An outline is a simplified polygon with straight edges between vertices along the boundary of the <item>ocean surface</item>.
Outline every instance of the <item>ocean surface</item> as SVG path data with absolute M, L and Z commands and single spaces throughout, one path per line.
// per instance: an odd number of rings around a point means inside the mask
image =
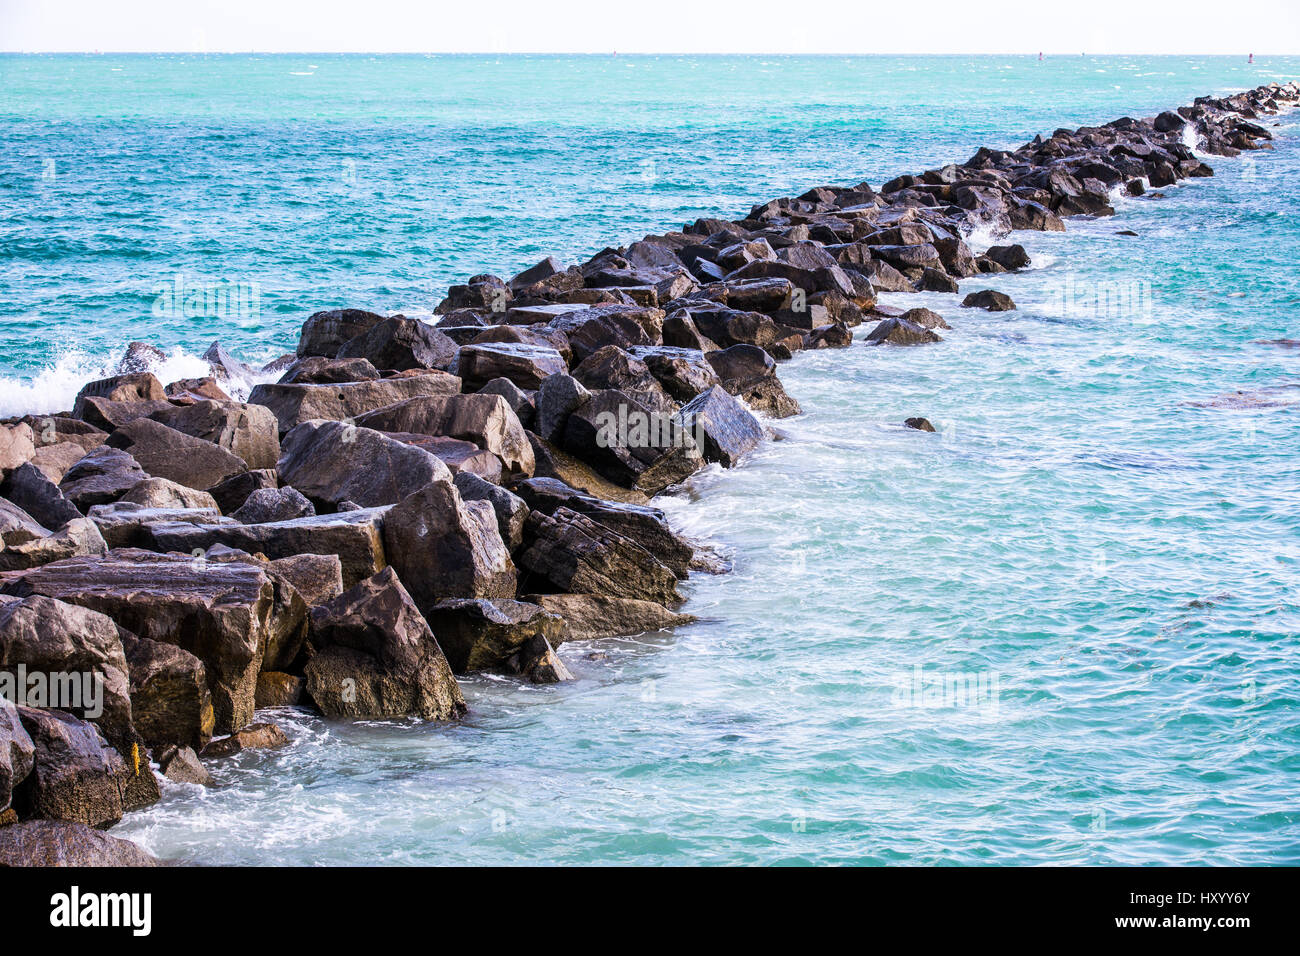
M 485 676 L 463 681 L 472 714 L 462 725 L 328 722 L 296 711 L 274 711 L 293 744 L 217 763 L 218 789 L 168 785 L 163 801 L 113 830 L 170 859 L 209 864 L 593 863 L 1300 864 L 1300 350 L 1261 342 L 1300 338 L 1300 130 L 1296 114 L 1269 120 L 1276 150 L 1208 160 L 1218 175 L 1162 190 L 1164 198 L 1119 199 L 1114 219 L 1071 223 L 1067 234 L 1018 234 L 1035 260 L 1029 272 L 962 282 L 1009 292 L 1020 308 L 1004 315 L 962 310 L 951 295 L 883 296 L 887 304 L 932 306 L 953 324 L 942 344 L 914 349 L 854 347 L 797 356 L 780 374 L 805 410 L 738 470 L 708 470 L 660 502 L 679 527 L 723 549 L 735 573 L 694 578 L 686 588 L 698 625 L 634 638 L 566 645 L 560 654 L 579 679 L 543 688 Z M 1066 127 L 1158 112 L 1196 97 L 1300 77 L 1300 59 L 1171 58 L 318 56 L 0 56 L 0 415 L 66 409 L 80 384 L 110 368 L 132 338 L 168 349 L 164 379 L 203 373 L 196 356 L 215 339 L 250 362 L 288 351 L 311 311 L 344 305 L 422 315 L 453 282 L 482 271 L 508 275 L 552 252 L 571 262 L 598 249 L 825 183 L 879 182 Z M 934 421 L 934 435 L 902 428 L 916 414 Z

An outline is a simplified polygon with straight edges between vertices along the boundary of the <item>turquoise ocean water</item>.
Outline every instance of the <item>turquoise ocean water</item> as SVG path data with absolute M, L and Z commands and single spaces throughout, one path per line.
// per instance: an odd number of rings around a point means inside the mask
M 473 714 L 463 725 L 339 724 L 281 711 L 293 746 L 220 764 L 218 790 L 177 787 L 114 830 L 169 858 L 206 863 L 1300 863 L 1300 351 L 1257 342 L 1300 337 L 1300 129 L 1281 116 L 1275 151 L 1209 161 L 1219 175 L 1163 190 L 1165 199 L 1119 200 L 1114 220 L 1071 223 L 1069 233 L 1018 235 L 1035 259 L 1031 271 L 962 285 L 1006 290 L 1021 307 L 1001 316 L 960 310 L 950 295 L 884 296 L 890 304 L 933 306 L 955 326 L 940 345 L 914 350 L 854 348 L 797 356 L 780 374 L 805 411 L 739 470 L 703 472 L 662 504 L 680 526 L 719 545 L 735 562 L 733 575 L 693 579 L 687 608 L 703 620 L 677 632 L 564 647 L 577 682 L 541 688 L 483 676 L 464 681 Z M 250 361 L 287 351 L 310 311 L 348 305 L 418 314 L 434 307 L 449 283 L 484 270 L 507 275 L 551 252 L 573 261 L 602 247 L 824 183 L 879 182 L 1064 127 L 1156 112 L 1195 97 L 1300 76 L 1300 59 L 1103 58 L 373 57 L 319 56 L 3 56 L 0 67 L 0 415 L 68 408 L 79 384 L 109 367 L 129 339 L 159 343 L 174 356 L 159 374 L 200 374 L 197 355 L 216 338 Z M 161 308 L 176 288 L 210 294 L 190 311 Z M 902 429 L 910 415 L 929 416 L 936 435 Z

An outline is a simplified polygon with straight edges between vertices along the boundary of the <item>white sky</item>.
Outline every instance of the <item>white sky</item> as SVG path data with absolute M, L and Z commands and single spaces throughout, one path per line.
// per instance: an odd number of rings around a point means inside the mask
M 1066 53 L 1300 54 L 1300 0 L 1248 0 L 1232 4 L 1219 0 L 1091 0 L 1082 3 L 1065 0 L 886 0 L 459 0 L 83 0 L 0 0 L 0 51 L 108 51 L 611 52 L 828 53 Z

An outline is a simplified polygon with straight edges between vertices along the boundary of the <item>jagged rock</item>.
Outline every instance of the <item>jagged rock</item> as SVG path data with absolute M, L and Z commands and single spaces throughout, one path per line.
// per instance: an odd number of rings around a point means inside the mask
M 589 463 L 611 481 L 653 495 L 683 480 L 703 466 L 703 458 L 691 438 L 671 417 L 654 412 L 626 394 L 613 389 L 602 389 L 592 393 L 592 398 L 570 414 L 565 425 L 563 447 L 572 454 Z
M 663 314 L 659 309 L 611 304 L 594 306 L 558 317 L 548 324 L 551 329 L 562 332 L 567 336 L 574 359 L 579 362 L 600 348 L 609 345 L 617 345 L 625 349 L 634 345 L 653 345 L 658 343 L 662 335 Z
M 535 477 L 555 478 L 574 488 L 606 500 L 645 504 L 649 499 L 643 492 L 615 484 L 599 474 L 589 465 L 530 432 L 529 437 L 537 462 Z
M 567 371 L 568 364 L 558 350 L 543 345 L 520 343 L 481 343 L 464 346 L 460 351 L 456 371 L 462 378 L 466 389 L 477 389 L 493 379 L 500 377 L 506 378 L 522 389 L 536 389 L 547 376 L 559 372 Z
M 553 647 L 570 638 L 564 620 L 536 605 L 513 600 L 451 599 L 439 603 L 428 611 L 429 624 L 434 628 L 453 671 L 463 673 L 485 670 L 498 671 L 524 676 L 536 683 L 549 683 L 570 679 L 570 674 L 554 653 Z
M 165 392 L 170 402 L 179 405 L 187 405 L 210 400 L 221 402 L 229 402 L 233 401 L 230 395 L 219 386 L 214 378 L 210 377 L 177 380 L 165 386 Z
M 119 821 L 129 805 L 126 795 L 133 770 L 93 725 L 62 711 L 18 707 L 19 717 L 34 746 L 33 769 L 15 793 L 15 804 L 21 816 L 74 822 L 97 828 L 109 826 Z
M 216 786 L 216 780 L 202 765 L 195 750 L 190 747 L 173 747 L 165 749 L 157 761 L 165 778 L 173 782 L 192 784 L 207 787 Z
M 381 432 L 389 438 L 424 450 L 442 462 L 453 476 L 463 471 L 477 475 L 494 484 L 500 484 L 506 474 L 501 459 L 491 452 L 483 449 L 472 442 L 443 436 L 434 436 L 404 432 Z
M 334 359 L 317 356 L 308 356 L 296 360 L 288 367 L 278 381 L 279 384 L 327 384 L 375 380 L 381 377 L 379 372 L 371 362 L 364 358 L 354 358 Z
M 278 424 L 272 412 L 264 405 L 229 402 L 202 401 L 150 415 L 152 419 L 187 435 L 212 443 L 244 461 L 249 469 L 273 468 L 279 456 Z
M 573 369 L 572 375 L 583 387 L 590 391 L 609 389 L 617 390 L 631 397 L 653 413 L 663 416 L 672 416 L 676 410 L 676 404 L 645 363 L 616 346 L 606 346 L 591 354 Z
M 227 732 L 246 725 L 252 719 L 255 682 L 270 629 L 275 590 L 271 578 L 257 566 L 235 562 L 218 562 L 180 554 L 160 554 L 124 548 L 103 556 L 77 557 L 36 568 L 6 582 L 2 593 L 24 596 L 39 594 L 106 614 L 120 626 L 141 637 L 183 647 L 203 661 L 211 691 L 217 732 Z M 205 530 L 187 524 L 178 526 L 198 531 Z
M 254 554 L 261 553 L 274 560 L 304 554 L 337 555 L 341 563 L 344 585 L 350 586 L 382 569 L 386 563 L 382 532 L 384 508 L 364 508 L 285 521 L 251 525 L 236 524 L 219 526 L 176 523 L 151 526 L 155 546 L 161 550 L 188 553 L 203 552 L 216 544 Z
M 500 534 L 494 509 L 487 501 L 463 501 L 451 481 L 437 481 L 412 494 L 386 512 L 383 523 L 384 547 L 389 561 L 422 611 L 446 597 L 514 597 L 517 572 Z
M 385 407 L 357 418 L 358 425 L 384 432 L 400 432 L 449 437 L 470 441 L 497 456 L 512 473 L 528 476 L 533 473 L 535 461 L 524 428 L 506 400 L 496 394 L 462 394 L 460 395 L 416 398 Z
M 733 467 L 742 457 L 761 443 L 763 436 L 762 426 L 746 408 L 719 385 L 715 385 L 681 408 L 677 418 L 681 426 L 702 450 L 705 460 L 719 463 L 724 467 Z
M 228 525 L 234 523 L 232 519 L 222 517 L 215 509 L 148 508 L 130 503 L 119 501 L 114 503 L 91 507 L 89 517 L 109 548 L 127 547 L 157 550 L 153 534 L 153 526 L 182 522 L 199 525 Z
M 87 423 L 106 432 L 110 432 L 124 425 L 154 413 L 167 410 L 173 407 L 169 400 L 114 401 L 100 397 L 90 396 L 78 400 L 75 414 Z
M 93 506 L 117 500 L 149 476 L 130 453 L 104 445 L 91 451 L 70 469 L 58 486 L 65 497 L 84 514 Z
M 383 321 L 384 316 L 358 309 L 341 309 L 318 312 L 312 315 L 303 324 L 297 349 L 297 356 L 317 356 L 333 358 L 345 343 Z
M 21 544 L 9 544 L 6 537 L 6 545 L 0 553 L 0 572 L 24 570 L 79 555 L 97 555 L 105 553 L 107 545 L 94 524 L 83 517 L 72 520 L 53 533 L 33 539 Z
M 590 392 L 575 378 L 562 371 L 545 378 L 538 388 L 535 400 L 536 409 L 535 424 L 536 433 L 548 441 L 554 441 L 561 436 L 569 414 L 590 399 Z
M 74 822 L 47 820 L 31 820 L 0 828 L 0 867 L 151 867 L 160 865 L 156 858 L 132 842 L 112 837 L 96 829 Z
M 813 329 L 809 337 L 809 347 L 814 349 L 823 348 L 841 348 L 848 347 L 852 342 L 852 333 L 848 326 L 840 321 Z
M 202 751 L 202 756 L 210 758 L 219 758 L 233 756 L 246 750 L 276 749 L 285 746 L 289 743 L 288 737 L 276 724 L 268 722 L 258 722 L 228 736 L 211 741 Z
M 377 323 L 341 346 L 336 354 L 337 359 L 365 358 L 376 368 L 403 371 L 413 369 L 448 369 L 456 359 L 458 348 L 455 342 L 433 326 L 416 319 L 394 316 Z
M 10 806 L 13 792 L 31 772 L 34 759 L 34 745 L 28 733 L 23 727 L 16 708 L 8 699 L 0 694 L 0 811 L 7 810 Z
M 522 498 L 500 486 L 485 480 L 473 473 L 464 471 L 456 474 L 453 481 L 463 501 L 485 501 L 492 506 L 497 522 L 497 528 L 508 550 L 512 552 L 522 543 L 524 525 L 529 509 Z
M 717 345 L 700 333 L 689 313 L 683 310 L 673 314 L 664 320 L 662 335 L 664 345 L 706 352 L 717 348 Z
M 913 417 L 905 420 L 904 425 L 909 428 L 927 432 L 935 432 L 934 426 L 930 423 L 928 419 L 921 417 Z
M 562 263 L 554 257 L 548 257 L 535 265 L 522 271 L 509 280 L 506 286 L 516 293 L 522 289 L 549 278 L 564 271 Z
M 289 581 L 308 607 L 324 603 L 338 596 L 344 591 L 342 563 L 338 555 L 303 553 L 268 561 L 269 569 Z
M 56 483 L 62 479 L 67 470 L 84 456 L 86 450 L 81 444 L 70 441 L 64 441 L 37 447 L 29 463 L 40 470 L 52 482 Z
M 982 290 L 967 295 L 962 302 L 962 307 L 973 308 L 979 308 L 997 312 L 1015 310 L 1016 306 L 1010 297 L 1003 293 L 993 290 Z
M 957 281 L 940 270 L 928 267 L 922 269 L 920 277 L 915 284 L 916 289 L 920 291 L 928 291 L 955 294 L 959 291 L 959 285 Z
M 120 498 L 118 503 L 134 504 L 147 509 L 185 509 L 218 511 L 218 505 L 213 495 L 208 492 L 193 489 L 165 478 L 149 478 L 139 482 Z
M 869 345 L 880 345 L 887 344 L 907 346 L 938 342 L 942 339 L 931 330 L 900 317 L 884 318 L 866 337 L 865 342 Z
M 124 633 L 121 644 L 129 674 L 130 704 L 136 730 L 152 750 L 170 745 L 191 747 L 201 750 L 214 734 L 215 716 L 204 665 L 195 655 L 178 646 Z
M 30 425 L 21 422 L 16 424 L 8 424 L 0 425 L 0 472 L 8 472 L 28 462 L 35 453 L 34 433 Z
M 634 348 L 630 354 L 645 363 L 646 367 L 672 399 L 677 402 L 687 402 L 721 382 L 717 374 L 706 360 L 702 351 L 664 346 Z
M 6 546 L 12 547 L 47 537 L 51 532 L 23 509 L 10 501 L 0 498 L 0 537 Z
M 252 492 L 242 505 L 232 513 L 231 518 L 245 524 L 252 524 L 281 521 L 315 515 L 316 511 L 311 502 L 294 488 L 285 486 L 273 489 L 260 489 Z
M 535 511 L 529 516 L 526 526 L 526 544 L 519 557 L 520 566 L 558 590 L 574 593 L 595 593 L 649 600 L 662 604 L 677 604 L 681 602 L 674 573 L 638 544 L 585 516 L 561 505 L 551 516 Z
M 112 402 L 125 403 L 155 401 L 161 401 L 166 399 L 165 389 L 160 381 L 150 372 L 116 375 L 90 382 L 80 390 L 75 400 L 73 418 L 84 418 L 76 410 L 86 398 L 102 398 Z
M 374 718 L 414 715 L 427 719 L 454 720 L 466 713 L 466 704 L 441 647 L 394 570 L 389 568 L 312 611 L 310 643 L 314 652 L 306 667 L 306 689 L 317 705 L 329 717 Z
M 545 594 L 528 596 L 526 600 L 537 603 L 547 610 L 564 618 L 574 640 L 584 640 L 641 633 L 687 625 L 698 620 L 692 615 L 673 612 L 655 602 L 601 594 Z
M 662 510 L 648 506 L 607 501 L 580 492 L 555 479 L 535 478 L 518 483 L 516 489 L 528 508 L 549 515 L 562 506 L 583 515 L 638 544 L 679 577 L 685 580 L 691 567 L 694 548 L 672 532 Z
M 764 350 L 752 345 L 741 344 L 705 353 L 705 358 L 717 373 L 724 389 L 730 394 L 744 400 L 751 409 L 767 412 L 775 417 L 787 417 L 800 413 L 799 404 L 786 393 L 775 373 L 775 363 Z
M 927 329 L 948 329 L 952 327 L 937 313 L 927 308 L 913 308 L 904 312 L 898 317 L 905 321 L 909 322 Z
M 300 703 L 305 685 L 303 678 L 282 672 L 264 671 L 258 677 L 256 696 L 257 708 L 295 706 Z
M 531 427 L 535 416 L 534 391 L 525 391 L 509 379 L 502 377 L 498 377 L 487 382 L 478 391 L 485 394 L 497 394 L 506 400 L 525 428 Z
M 125 375 L 149 372 L 151 368 L 156 367 L 166 361 L 168 357 L 166 352 L 150 344 L 137 341 L 133 341 L 128 343 L 122 357 L 117 364 L 116 373 Z
M 256 374 L 255 369 L 231 355 L 219 341 L 214 341 L 201 357 L 208 362 L 211 376 L 217 381 L 223 383 L 252 381 Z
M 371 381 L 331 384 L 260 384 L 254 387 L 249 396 L 249 402 L 268 406 L 276 416 L 281 435 L 301 423 L 316 419 L 338 420 L 349 419 L 380 408 L 420 396 L 454 395 L 460 392 L 460 378 L 444 372 L 429 371 L 421 373 Z
M 278 488 L 278 476 L 273 469 L 256 469 L 234 475 L 212 487 L 208 491 L 223 514 L 231 514 L 241 506 L 254 491 L 265 488 Z
M 244 460 L 213 443 L 188 435 L 155 421 L 141 418 L 120 427 L 105 441 L 109 446 L 127 451 L 149 475 L 170 479 L 191 488 L 202 489 L 210 488 L 233 475 L 248 470 Z
M 292 486 L 307 497 L 332 509 L 341 501 L 349 500 L 364 507 L 394 504 L 431 482 L 450 481 L 450 472 L 440 460 L 425 450 L 389 437 L 371 428 L 330 421 L 309 421 L 297 426 L 285 436 L 278 468 L 281 483 Z M 437 399 L 415 399 L 419 402 L 441 401 Z M 493 396 L 496 402 L 505 403 L 499 397 Z

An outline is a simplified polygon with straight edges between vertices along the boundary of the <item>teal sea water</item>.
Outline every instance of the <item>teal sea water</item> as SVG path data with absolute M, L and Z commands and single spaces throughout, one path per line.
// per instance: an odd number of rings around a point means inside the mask
M 1274 151 L 1209 161 L 1218 174 L 1117 204 L 1115 219 L 1070 223 L 1069 233 L 1018 235 L 1035 260 L 1031 271 L 962 283 L 1007 291 L 1021 307 L 998 315 L 959 309 L 951 295 L 884 296 L 888 304 L 932 306 L 954 325 L 941 344 L 916 350 L 853 348 L 799 355 L 780 374 L 805 411 L 740 469 L 704 472 L 661 503 L 680 526 L 725 550 L 735 573 L 691 580 L 688 606 L 702 621 L 674 632 L 563 647 L 576 682 L 541 688 L 483 676 L 464 681 L 472 712 L 465 724 L 338 723 L 277 711 L 293 745 L 221 763 L 215 791 L 179 786 L 114 830 L 169 858 L 204 863 L 1164 863 L 1300 863 L 1300 351 L 1259 342 L 1300 336 L 1300 128 L 1279 116 Z M 196 357 L 214 338 L 250 361 L 287 351 L 311 310 L 348 305 L 418 314 L 434 307 L 449 283 L 483 270 L 507 275 L 551 252 L 567 258 L 819 184 L 883 180 L 1082 123 L 1153 113 L 1210 94 L 1300 77 L 1300 60 L 1133 58 L 366 57 L 321 55 L 0 57 L 0 414 L 59 410 L 133 338 L 167 347 L 173 377 L 200 371 Z M 176 287 L 233 293 L 199 315 L 161 308 Z M 900 427 L 913 414 L 931 418 L 935 435 Z

